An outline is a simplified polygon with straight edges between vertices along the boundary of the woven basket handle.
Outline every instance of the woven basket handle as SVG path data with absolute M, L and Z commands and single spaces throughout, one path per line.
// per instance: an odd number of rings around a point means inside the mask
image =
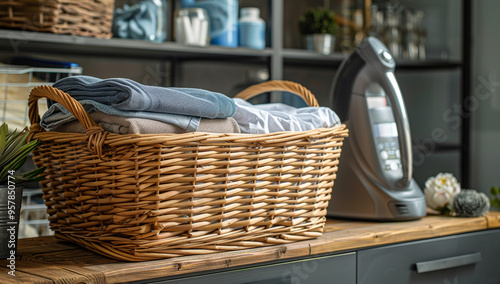
M 318 102 L 315 97 L 308 89 L 301 85 L 297 83 L 289 81 L 271 80 L 273 81 L 268 81 L 258 84 L 249 87 L 237 94 L 235 97 L 247 100 L 259 94 L 272 91 L 284 91 L 293 93 L 302 97 L 309 106 L 315 107 L 319 107 Z
M 47 98 L 59 103 L 65 108 L 72 113 L 75 117 L 83 126 L 85 128 L 88 142 L 88 148 L 96 155 L 100 158 L 103 158 L 102 151 L 103 146 L 107 132 L 103 130 L 103 128 L 94 121 L 79 102 L 66 93 L 60 90 L 50 86 L 43 85 L 33 88 L 31 91 L 28 100 L 30 125 L 30 139 L 37 133 L 44 131 L 40 124 L 40 117 L 38 107 L 38 99 Z

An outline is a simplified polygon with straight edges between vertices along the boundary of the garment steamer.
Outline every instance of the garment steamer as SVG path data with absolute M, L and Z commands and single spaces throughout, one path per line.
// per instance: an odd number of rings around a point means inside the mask
M 332 91 L 333 102 L 332 107 L 349 129 L 349 137 L 344 142 L 337 179 L 333 188 L 332 197 L 328 210 L 328 216 L 361 219 L 368 219 L 385 221 L 418 219 L 426 215 L 426 206 L 424 194 L 418 185 L 412 178 L 412 151 L 410 129 L 403 98 L 394 74 L 395 62 L 387 47 L 380 41 L 372 36 L 364 39 L 351 55 L 343 62 L 334 79 Z

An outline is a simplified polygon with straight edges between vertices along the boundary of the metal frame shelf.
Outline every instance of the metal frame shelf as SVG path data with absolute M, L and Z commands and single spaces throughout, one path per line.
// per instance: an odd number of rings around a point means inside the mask
M 151 59 L 171 62 L 171 82 L 175 85 L 175 78 L 179 65 L 186 61 L 220 61 L 242 63 L 263 64 L 269 68 L 270 80 L 283 80 L 285 66 L 306 66 L 316 68 L 338 68 L 346 56 L 337 52 L 327 56 L 303 50 L 284 48 L 284 22 L 285 0 L 267 0 L 269 30 L 268 47 L 263 50 L 257 50 L 246 48 L 229 48 L 217 46 L 197 47 L 181 45 L 174 42 L 157 43 L 145 41 L 122 39 L 102 39 L 13 30 L 0 30 L 0 48 L 7 53 L 29 52 L 40 54 L 75 55 L 101 57 L 115 57 L 141 59 Z M 461 70 L 461 94 L 460 98 L 463 102 L 470 94 L 470 42 L 471 5 L 468 0 L 462 0 L 461 4 L 462 20 L 463 24 L 461 33 L 462 53 L 459 59 L 440 59 L 424 61 L 416 61 L 402 60 L 397 62 L 397 70 L 408 71 L 426 72 L 430 70 Z M 467 186 L 469 182 L 470 129 L 470 119 L 465 115 L 462 122 L 460 148 L 462 185 Z M 463 113 L 467 114 L 471 111 L 464 106 Z M 365 0 L 365 4 L 371 1 Z

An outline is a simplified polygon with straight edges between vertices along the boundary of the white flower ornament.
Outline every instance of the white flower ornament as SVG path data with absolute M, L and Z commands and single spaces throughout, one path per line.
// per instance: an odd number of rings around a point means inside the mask
M 433 177 L 429 178 L 425 183 L 424 191 L 427 205 L 430 208 L 439 211 L 447 210 L 447 206 L 454 195 L 460 192 L 461 187 L 456 178 L 450 173 L 440 173 Z

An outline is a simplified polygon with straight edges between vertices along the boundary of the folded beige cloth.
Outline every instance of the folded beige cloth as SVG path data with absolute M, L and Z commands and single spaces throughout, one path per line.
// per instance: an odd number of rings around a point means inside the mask
M 186 133 L 185 130 L 177 126 L 167 123 L 154 120 L 139 118 L 134 118 L 110 115 L 98 111 L 90 114 L 90 115 L 96 123 L 100 124 L 103 129 L 110 132 L 120 134 L 147 134 L 170 133 Z M 240 129 L 237 123 L 232 117 L 221 119 L 214 119 L 202 118 L 198 127 L 197 132 L 222 133 L 240 133 Z M 79 121 L 75 120 L 59 126 L 53 129 L 49 129 L 49 131 L 85 133 L 85 130 Z

